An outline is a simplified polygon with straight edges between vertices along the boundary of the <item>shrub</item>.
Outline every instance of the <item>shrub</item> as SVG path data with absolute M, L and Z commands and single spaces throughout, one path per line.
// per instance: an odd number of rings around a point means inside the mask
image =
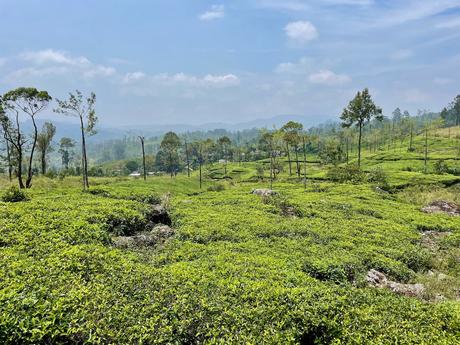
M 209 191 L 219 192 L 225 190 L 225 186 L 221 184 L 217 184 L 212 186 L 211 186 L 206 189 Z
M 346 183 L 348 182 L 353 183 L 359 183 L 364 181 L 365 176 L 362 170 L 358 166 L 354 165 L 347 165 L 343 167 L 333 167 L 328 170 L 327 174 L 327 178 L 335 182 Z
M 265 178 L 264 177 L 264 166 L 262 164 L 258 164 L 256 167 L 257 177 L 261 179 Z
M 1 197 L 2 202 L 18 202 L 25 201 L 29 200 L 28 196 L 21 190 L 17 187 L 16 186 L 12 186 L 5 191 Z
M 375 169 L 370 171 L 368 175 L 368 182 L 373 183 L 374 183 L 379 186 L 379 187 L 384 188 L 388 187 L 388 179 L 387 175 L 383 169 L 381 168 L 377 168 Z
M 435 161 L 437 162 L 434 165 L 434 169 L 436 174 L 440 174 L 449 173 L 449 168 L 447 164 L 444 160 L 440 159 L 442 160 Z

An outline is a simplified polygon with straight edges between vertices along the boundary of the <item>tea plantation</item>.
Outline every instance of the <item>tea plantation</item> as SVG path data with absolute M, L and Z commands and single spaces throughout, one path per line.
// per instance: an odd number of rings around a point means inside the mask
M 380 165 L 388 175 L 386 189 L 377 188 L 374 182 L 339 183 L 331 181 L 326 168 L 313 164 L 308 167 L 308 182 L 305 191 L 302 181 L 282 175 L 273 183 L 278 195 L 266 197 L 251 194 L 252 189 L 269 187 L 267 179 L 256 182 L 256 163 L 233 164 L 228 167 L 231 178 L 221 183 L 209 178 L 200 190 L 196 176 L 152 177 L 146 181 L 123 178 L 93 178 L 90 192 L 82 192 L 77 179 L 38 179 L 23 202 L 0 201 L 0 343 L 5 344 L 389 344 L 460 344 L 460 218 L 442 213 L 423 213 L 420 208 L 436 199 L 458 202 L 460 177 L 448 174 L 421 173 L 419 166 L 414 172 L 404 169 L 420 159 L 409 154 L 384 152 L 367 155 L 363 165 L 368 173 Z M 151 231 L 154 225 L 153 206 L 160 203 L 169 210 L 174 234 L 154 244 L 119 247 L 116 240 Z M 404 284 L 421 283 L 425 288 L 419 296 L 409 296 L 369 285 L 365 275 L 372 269 L 384 273 L 390 280 Z M 215 165 L 207 168 L 207 174 L 217 174 L 220 168 Z M 440 147 L 439 156 L 451 157 Z M 2 181 L 2 194 L 9 184 Z

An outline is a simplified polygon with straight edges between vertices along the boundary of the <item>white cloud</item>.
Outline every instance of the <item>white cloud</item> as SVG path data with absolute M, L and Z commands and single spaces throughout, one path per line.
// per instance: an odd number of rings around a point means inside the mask
M 65 66 L 55 66 L 51 67 L 31 67 L 21 68 L 11 72 L 5 76 L 6 77 L 2 80 L 8 83 L 16 83 L 23 80 L 28 80 L 31 78 L 35 78 L 49 76 L 63 76 L 69 72 L 69 69 Z
M 444 12 L 448 10 L 460 7 L 460 0 L 439 0 L 435 1 L 417 0 L 408 0 L 401 4 L 399 2 L 395 2 L 393 9 L 391 9 L 380 19 L 376 21 L 377 26 L 382 26 L 395 25 L 430 17 Z
M 292 0 L 294 1 L 280 0 L 259 0 L 256 6 L 262 8 L 275 9 L 291 11 L 305 11 L 309 9 L 309 7 L 305 2 Z
M 213 75 L 209 74 L 203 77 L 199 77 L 182 73 L 178 73 L 174 75 L 170 75 L 164 74 L 155 76 L 154 79 L 168 83 L 202 87 L 221 87 L 234 86 L 239 84 L 239 78 L 233 74 L 219 75 Z
M 159 74 L 151 76 L 147 76 L 142 72 L 136 72 L 132 73 L 129 73 L 124 76 L 122 80 L 122 84 L 127 84 L 142 81 L 146 87 L 154 85 L 172 86 L 198 88 L 220 88 L 236 86 L 240 84 L 240 80 L 235 74 L 226 74 L 218 75 L 208 74 L 202 77 L 183 73 L 169 74 Z
M 144 79 L 146 77 L 145 73 L 141 72 L 137 71 L 139 72 L 126 73 L 123 78 L 122 81 L 124 84 L 128 84 L 134 82 Z
M 318 34 L 317 30 L 313 24 L 307 21 L 298 21 L 292 22 L 287 24 L 284 30 L 288 38 L 293 42 L 299 44 L 304 44 L 308 42 L 317 38 Z
M 351 78 L 347 75 L 341 74 L 337 74 L 329 70 L 321 70 L 316 73 L 310 75 L 308 80 L 312 83 L 331 86 L 345 84 L 351 81 Z
M 4 66 L 7 62 L 7 59 L 5 58 L 0 58 L 0 67 Z
M 203 79 L 204 82 L 212 85 L 221 86 L 233 86 L 237 85 L 241 82 L 240 81 L 238 77 L 232 74 L 220 75 L 213 75 L 207 74 Z
M 199 16 L 198 18 L 203 21 L 209 21 L 222 18 L 225 16 L 225 10 L 224 5 L 213 5 L 210 10 L 207 11 L 200 15 Z
M 288 62 L 284 63 L 280 63 L 275 69 L 276 74 L 277 73 L 284 74 L 298 74 L 307 73 L 310 69 L 312 65 L 312 60 L 308 58 L 304 57 L 303 57 L 296 63 Z
M 404 60 L 409 58 L 413 56 L 413 52 L 411 50 L 407 49 L 403 49 L 396 51 L 389 55 L 390 59 L 395 60 Z
M 116 73 L 116 69 L 112 67 L 93 63 L 87 58 L 83 56 L 73 56 L 66 52 L 50 49 L 45 49 L 47 50 L 30 51 L 20 54 L 19 57 L 23 61 L 32 63 L 36 67 L 25 67 L 13 72 L 12 75 L 23 76 L 21 77 L 32 76 L 39 76 L 54 75 L 66 73 L 73 73 L 85 78 L 106 77 L 114 76 Z
M 32 51 L 26 52 L 20 55 L 20 58 L 26 61 L 29 61 L 36 64 L 50 64 L 48 63 L 60 64 L 78 66 L 89 65 L 90 61 L 85 57 L 73 57 L 69 56 L 66 52 L 51 50 L 53 49 L 45 49 L 47 50 L 36 51 Z
M 360 6 L 368 6 L 374 4 L 374 0 L 323 0 L 323 2 L 330 4 L 337 5 L 341 5 Z

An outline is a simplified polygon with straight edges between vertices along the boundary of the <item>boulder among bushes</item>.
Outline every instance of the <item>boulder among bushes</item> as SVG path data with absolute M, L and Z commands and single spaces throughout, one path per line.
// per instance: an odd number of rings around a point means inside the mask
M 386 288 L 390 290 L 395 293 L 406 296 L 413 297 L 422 297 L 425 290 L 424 284 L 404 284 L 392 281 L 387 278 L 385 274 L 376 270 L 372 269 L 367 273 L 366 280 L 370 286 L 378 288 Z
M 432 202 L 426 206 L 422 208 L 423 212 L 432 214 L 433 213 L 443 213 L 454 216 L 460 216 L 460 206 L 455 203 L 447 201 L 439 200 Z
M 277 195 L 279 193 L 275 191 L 270 189 L 253 189 L 251 192 L 251 194 L 262 196 L 264 197 Z

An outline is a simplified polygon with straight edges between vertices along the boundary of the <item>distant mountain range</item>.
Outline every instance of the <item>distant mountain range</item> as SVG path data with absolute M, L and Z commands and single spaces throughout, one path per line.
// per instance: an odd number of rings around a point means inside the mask
M 98 142 L 107 140 L 123 138 L 125 136 L 141 135 L 150 136 L 156 136 L 161 135 L 169 131 L 180 133 L 198 131 L 205 131 L 217 129 L 224 129 L 230 131 L 236 131 L 255 128 L 265 128 L 270 129 L 274 128 L 279 128 L 288 121 L 294 121 L 302 123 L 306 129 L 325 121 L 311 119 L 307 117 L 296 115 L 280 115 L 269 118 L 263 118 L 234 124 L 215 122 L 217 123 L 209 123 L 198 125 L 178 124 L 162 125 L 133 125 L 114 127 L 108 127 L 98 126 L 98 134 L 89 139 L 90 142 Z M 78 123 L 58 121 L 51 121 L 56 125 L 57 129 L 56 138 L 69 137 L 77 140 L 81 137 Z M 23 129 L 29 133 L 32 129 L 32 123 L 28 121 L 23 124 Z M 46 120 L 40 120 L 36 121 L 40 129 Z

